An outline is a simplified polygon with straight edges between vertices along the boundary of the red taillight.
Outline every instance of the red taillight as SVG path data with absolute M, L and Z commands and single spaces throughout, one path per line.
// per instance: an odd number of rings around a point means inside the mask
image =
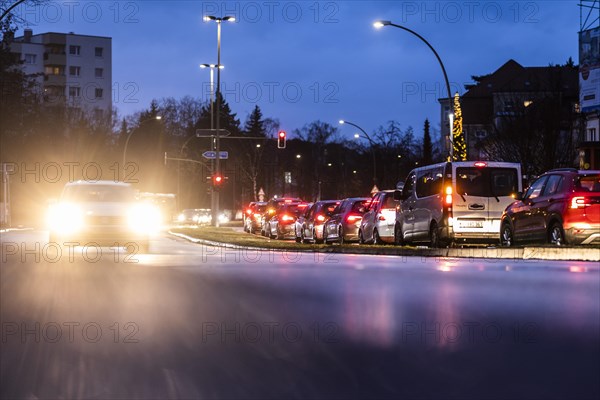
M 248 215 L 251 215 L 252 213 L 252 211 L 249 207 L 246 211 L 247 216 Z
M 290 222 L 294 220 L 294 217 L 286 214 L 283 214 L 281 218 L 282 222 Z
M 452 203 L 452 188 L 451 186 L 447 186 L 445 190 L 445 195 L 446 193 L 445 200 L 446 205 L 451 205 Z
M 358 221 L 362 219 L 362 217 L 361 215 L 351 214 L 346 217 L 346 222 L 349 223 L 353 223 Z
M 384 215 L 380 215 L 378 219 L 380 221 L 385 221 L 386 219 Z
M 486 167 L 487 165 L 487 163 L 485 162 L 475 162 L 475 167 Z
M 578 196 L 577 197 L 573 197 L 571 200 L 571 204 L 570 208 L 574 209 L 583 208 L 591 205 L 586 197 Z
M 322 215 L 318 215 L 316 218 L 317 221 L 319 222 L 323 222 L 325 221 L 325 217 Z

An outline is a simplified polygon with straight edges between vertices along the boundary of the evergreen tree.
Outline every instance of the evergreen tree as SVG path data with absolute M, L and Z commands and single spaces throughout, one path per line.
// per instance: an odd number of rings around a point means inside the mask
M 430 132 L 430 124 L 427 118 L 424 124 L 423 146 L 422 155 L 422 165 L 430 165 L 433 161 L 433 157 L 432 142 Z
M 245 135 L 252 137 L 262 137 L 266 136 L 262 111 L 257 104 L 249 116 L 245 124 L 244 131 Z

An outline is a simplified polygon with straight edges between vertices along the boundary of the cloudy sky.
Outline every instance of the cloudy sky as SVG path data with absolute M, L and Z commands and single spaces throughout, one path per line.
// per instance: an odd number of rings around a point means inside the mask
M 471 81 L 470 76 L 491 73 L 511 58 L 525 66 L 542 66 L 564 62 L 570 57 L 577 61 L 577 34 L 579 27 L 579 9 L 575 0 L 534 1 L 379 1 L 254 1 L 242 2 L 200 1 L 77 1 L 53 1 L 43 7 L 20 7 L 17 12 L 29 21 L 34 34 L 52 31 L 113 37 L 113 57 L 114 104 L 123 116 L 147 107 L 152 98 L 192 96 L 209 97 L 209 72 L 198 67 L 202 63 L 216 63 L 216 24 L 203 22 L 202 15 L 235 16 L 236 22 L 223 24 L 222 45 L 222 91 L 242 121 L 257 103 L 266 116 L 277 118 L 288 132 L 316 119 L 337 125 L 339 118 L 352 121 L 370 132 L 392 119 L 421 133 L 423 121 L 428 117 L 435 128 L 440 125 L 439 97 L 447 96 L 441 69 L 430 49 L 415 36 L 395 27 L 373 28 L 373 21 L 384 19 L 408 27 L 424 36 L 438 52 L 445 65 L 453 91 L 463 91 L 463 85 Z M 343 127 L 341 133 L 350 137 L 354 132 L 350 127 Z

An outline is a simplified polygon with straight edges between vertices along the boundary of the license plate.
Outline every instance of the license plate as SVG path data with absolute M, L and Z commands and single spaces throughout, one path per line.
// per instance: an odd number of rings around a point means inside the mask
M 459 221 L 459 226 L 463 228 L 483 228 L 483 221 Z

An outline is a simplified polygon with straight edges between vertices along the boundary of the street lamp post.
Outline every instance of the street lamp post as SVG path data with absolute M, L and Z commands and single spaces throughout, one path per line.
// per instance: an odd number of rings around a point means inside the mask
M 216 149 L 215 172 L 216 176 L 220 176 L 221 171 L 220 164 L 220 72 L 221 68 L 217 68 L 217 82 L 215 98 L 216 96 L 216 124 L 215 145 Z M 204 17 L 204 21 L 215 21 L 217 24 L 217 66 L 221 66 L 221 22 L 226 21 L 235 22 L 234 16 L 217 17 L 210 15 Z M 212 207 L 213 220 L 213 225 L 219 227 L 219 222 L 218 218 L 219 212 L 219 192 L 214 190 L 212 191 L 213 209 Z
M 373 183 L 375 186 L 377 182 L 376 171 L 376 163 L 375 144 L 367 132 L 362 128 L 356 124 L 346 120 L 340 120 L 339 123 L 343 125 L 343 124 L 347 124 L 352 126 L 360 130 L 363 135 L 355 134 L 354 137 L 357 138 L 362 137 L 368 140 L 370 144 L 373 161 Z
M 153 121 L 160 120 L 163 118 L 161 116 L 157 116 L 153 119 L 147 119 L 142 122 L 128 134 L 124 147 L 123 154 L 123 163 L 122 167 L 125 168 L 126 160 L 126 154 L 128 146 L 128 144 L 133 133 L 143 125 L 149 121 Z
M 426 39 L 416 32 L 410 29 L 400 25 L 393 23 L 390 21 L 381 20 L 383 21 L 378 21 L 373 24 L 375 28 L 381 28 L 385 26 L 392 26 L 406 31 L 414 35 L 424 42 L 432 51 L 437 59 L 441 67 L 444 76 L 449 102 L 452 98 L 449 80 L 443 63 L 438 53 L 433 47 Z M 450 130 L 449 135 L 451 143 L 452 141 L 452 126 L 450 126 Z M 452 160 L 453 154 L 453 147 L 450 147 L 450 157 Z

